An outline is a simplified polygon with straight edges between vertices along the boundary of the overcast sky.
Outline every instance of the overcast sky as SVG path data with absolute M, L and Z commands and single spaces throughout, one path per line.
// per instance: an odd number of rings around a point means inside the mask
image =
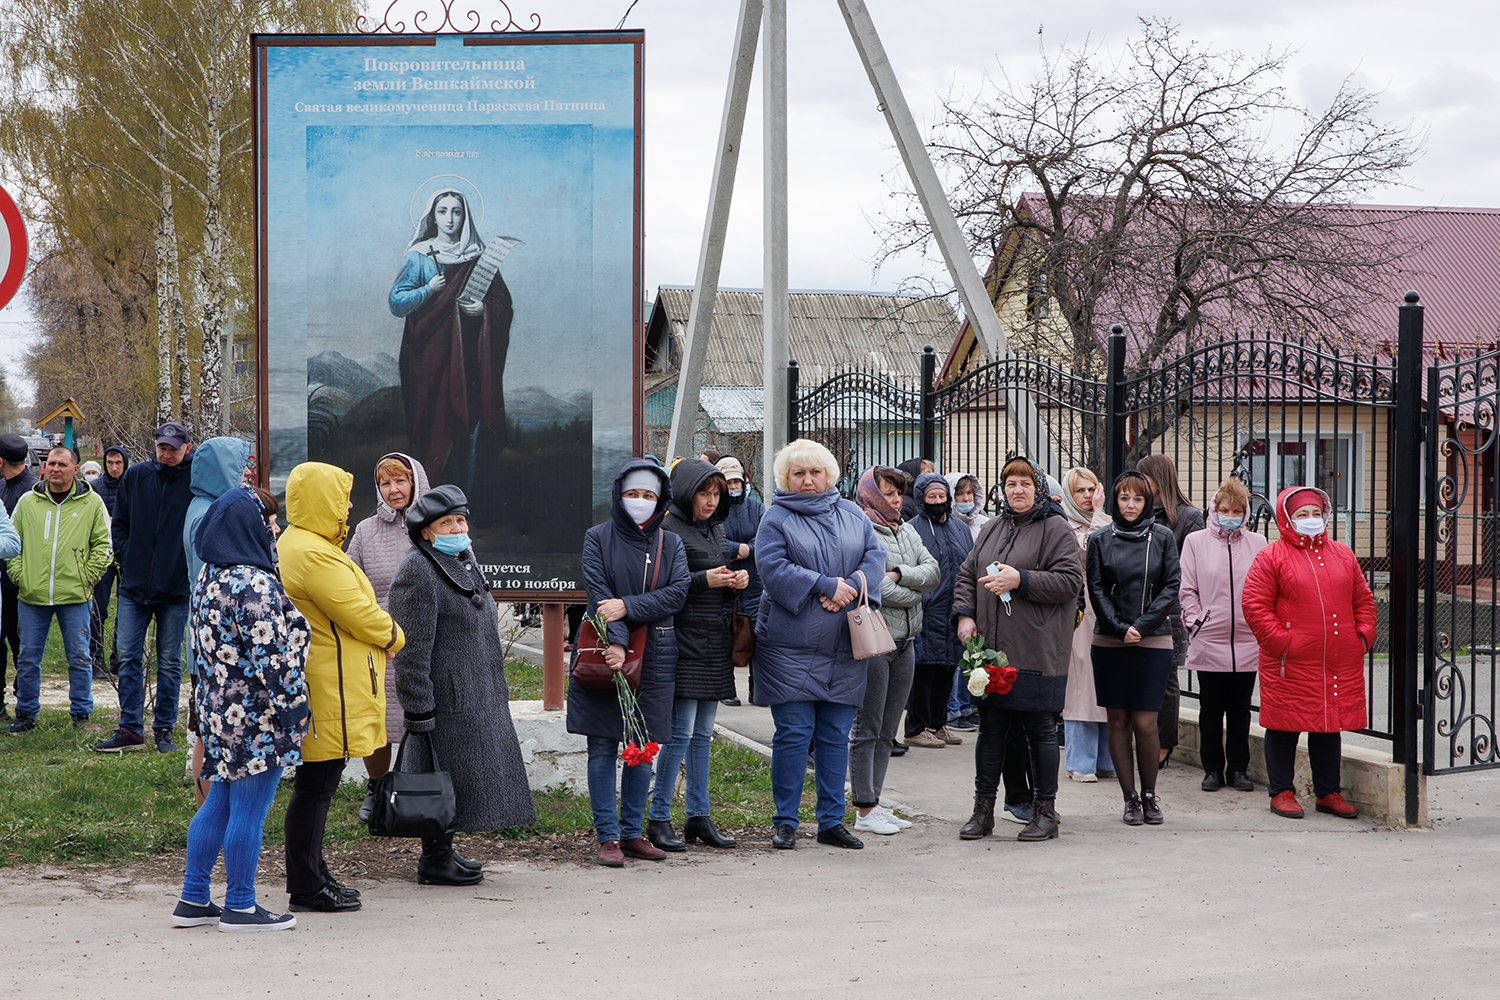
M 1136 15 L 1168 16 L 1191 38 L 1225 49 L 1295 49 L 1286 83 L 1294 99 L 1320 107 L 1347 76 L 1382 95 L 1379 114 L 1390 121 L 1409 122 L 1428 133 L 1425 154 L 1401 186 L 1374 196 L 1378 202 L 1489 207 L 1500 203 L 1500 61 L 1493 58 L 1500 14 L 1492 3 L 1438 1 L 1425 4 L 1272 0 L 1228 5 L 1168 1 L 1140 7 L 1100 0 L 1037 7 L 972 0 L 866 0 L 924 134 L 948 95 L 973 95 L 1002 68 L 1014 80 L 1030 79 L 1038 63 L 1038 28 L 1048 49 L 1090 41 L 1115 50 L 1137 30 Z M 789 95 L 790 281 L 794 288 L 894 290 L 915 274 L 947 282 L 926 260 L 908 258 L 871 273 L 878 242 L 871 221 L 888 201 L 892 173 L 901 165 L 834 0 L 791 0 L 789 16 Z M 737 0 L 638 0 L 624 26 L 646 30 L 645 238 L 647 298 L 659 284 L 688 284 L 694 277 L 738 5 Z M 727 286 L 761 286 L 760 74 L 755 79 L 721 283 Z M 518 17 L 536 10 L 546 30 L 614 28 L 631 0 L 511 0 Z M 15 302 L 0 312 L 0 362 L 11 372 L 26 341 L 26 320 Z

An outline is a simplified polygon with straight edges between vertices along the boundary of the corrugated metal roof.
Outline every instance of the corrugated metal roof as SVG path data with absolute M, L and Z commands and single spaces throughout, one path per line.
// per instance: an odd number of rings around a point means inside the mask
M 941 359 L 960 327 L 953 306 L 946 299 L 861 292 L 825 291 L 793 291 L 790 296 L 790 348 L 801 369 L 803 379 L 816 384 L 849 365 L 885 370 L 892 374 L 914 378 L 920 375 L 920 356 L 924 345 L 932 345 Z M 763 386 L 762 290 L 756 289 L 720 289 L 717 294 L 702 382 L 704 386 Z M 664 323 L 674 339 L 673 358 L 681 358 L 693 291 L 691 286 L 660 286 L 649 326 L 653 338 Z
M 700 390 L 700 407 L 708 414 L 714 429 L 725 434 L 761 432 L 764 424 L 764 385 L 750 386 L 703 386 Z

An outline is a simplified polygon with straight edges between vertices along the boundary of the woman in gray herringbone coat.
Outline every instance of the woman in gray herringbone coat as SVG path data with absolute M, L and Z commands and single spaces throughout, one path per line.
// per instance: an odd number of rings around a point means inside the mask
M 414 548 L 401 562 L 390 588 L 389 610 L 406 635 L 407 645 L 394 660 L 395 677 L 404 711 L 408 745 L 401 761 L 404 770 L 431 770 L 426 740 L 411 734 L 429 732 L 441 766 L 451 774 L 457 802 L 456 831 L 485 831 L 535 822 L 535 812 L 511 714 L 495 603 L 467 540 L 467 500 L 458 486 L 446 485 L 431 490 L 410 505 L 406 517 Z M 479 865 L 452 851 L 452 834 L 441 840 L 425 840 L 417 874 L 423 883 L 469 884 L 482 878 Z

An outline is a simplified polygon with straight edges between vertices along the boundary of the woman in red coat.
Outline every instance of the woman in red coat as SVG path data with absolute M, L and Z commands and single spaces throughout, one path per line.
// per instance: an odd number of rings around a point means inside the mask
M 1282 490 L 1275 505 L 1280 538 L 1258 552 L 1250 567 L 1241 599 L 1244 616 L 1258 642 L 1261 697 L 1260 723 L 1266 729 L 1265 752 L 1272 812 L 1294 819 L 1305 815 L 1292 790 L 1298 735 L 1307 732 L 1317 811 L 1353 819 L 1358 811 L 1340 795 L 1341 732 L 1366 726 L 1364 659 L 1376 636 L 1376 612 L 1373 597 L 1351 548 L 1328 537 L 1326 520 L 1332 506 L 1324 491 L 1306 487 Z

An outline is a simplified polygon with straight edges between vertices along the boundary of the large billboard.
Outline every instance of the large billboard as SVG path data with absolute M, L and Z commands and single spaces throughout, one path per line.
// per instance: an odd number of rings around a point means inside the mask
M 476 554 L 495 590 L 509 597 L 564 597 L 581 592 L 580 555 L 583 531 L 607 515 L 614 468 L 639 446 L 641 34 L 633 31 L 581 34 L 255 37 L 258 321 L 262 371 L 261 447 L 273 490 L 280 493 L 291 469 L 303 460 L 332 463 L 355 475 L 351 525 L 375 509 L 374 465 L 395 451 L 421 462 L 432 484 L 456 483 L 467 493 Z

